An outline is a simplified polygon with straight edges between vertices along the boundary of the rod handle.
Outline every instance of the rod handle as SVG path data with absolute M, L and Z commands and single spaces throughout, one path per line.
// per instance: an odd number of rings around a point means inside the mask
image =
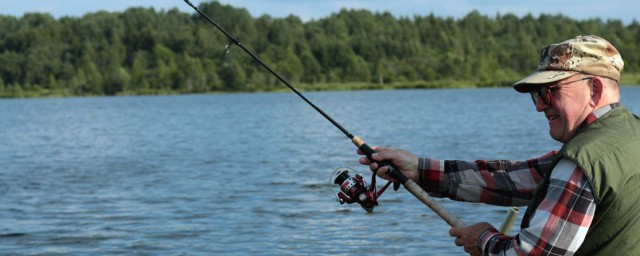
M 452 227 L 465 227 L 466 225 L 459 219 L 452 214 L 448 209 L 444 208 L 441 204 L 436 201 L 416 183 L 412 180 L 408 179 L 403 185 L 408 191 L 432 210 L 439 216 L 448 224 Z M 401 172 L 396 169 L 396 171 Z

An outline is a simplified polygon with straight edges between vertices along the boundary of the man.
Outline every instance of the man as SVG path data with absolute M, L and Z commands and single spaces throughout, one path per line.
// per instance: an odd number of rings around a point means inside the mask
M 625 255 L 640 253 L 640 119 L 620 105 L 619 78 L 624 65 L 618 50 L 606 40 L 596 36 L 579 36 L 560 43 L 547 46 L 542 50 L 537 71 L 513 85 L 516 91 L 531 94 L 536 109 L 547 117 L 551 138 L 563 143 L 562 148 L 539 158 L 522 162 L 480 160 L 473 162 L 437 160 L 417 157 L 403 150 L 378 147 L 372 157 L 376 161 L 388 160 L 432 195 L 452 198 L 456 200 L 502 205 L 528 206 L 519 233 L 512 237 L 500 233 L 488 223 L 480 223 L 466 227 L 452 228 L 449 234 L 455 238 L 455 245 L 464 247 L 465 252 L 474 255 L 524 254 L 535 255 Z M 378 164 L 362 157 L 359 161 L 374 170 L 379 168 Z M 388 179 L 386 166 L 378 170 L 378 176 Z

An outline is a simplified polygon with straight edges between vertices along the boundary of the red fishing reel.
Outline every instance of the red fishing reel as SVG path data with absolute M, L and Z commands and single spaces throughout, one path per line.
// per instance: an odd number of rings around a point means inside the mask
M 392 182 L 388 182 L 378 193 L 376 185 L 376 177 L 375 172 L 372 176 L 371 185 L 367 188 L 367 183 L 360 173 L 346 167 L 340 167 L 334 171 L 330 179 L 332 187 L 336 185 L 340 187 L 340 191 L 337 193 L 334 192 L 340 204 L 348 203 L 346 204 L 359 203 L 363 209 L 368 212 L 373 212 L 374 207 L 378 205 L 377 199 Z

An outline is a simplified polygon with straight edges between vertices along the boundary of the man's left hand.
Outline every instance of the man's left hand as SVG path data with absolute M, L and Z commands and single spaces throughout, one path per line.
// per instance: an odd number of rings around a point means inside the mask
M 464 251 L 472 255 L 482 255 L 479 246 L 478 241 L 483 232 L 493 227 L 488 223 L 484 222 L 482 223 L 478 223 L 471 226 L 463 227 L 459 227 L 451 228 L 449 232 L 451 236 L 456 237 L 455 242 L 456 246 L 464 246 Z

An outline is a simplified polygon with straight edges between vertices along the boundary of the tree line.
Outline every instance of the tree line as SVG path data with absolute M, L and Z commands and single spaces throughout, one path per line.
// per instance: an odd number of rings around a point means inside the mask
M 277 19 L 265 14 L 255 19 L 244 9 L 213 1 L 200 4 L 199 8 L 230 32 L 244 45 L 290 82 L 307 90 L 363 88 L 429 88 L 459 86 L 487 87 L 508 85 L 531 72 L 537 65 L 539 50 L 545 45 L 582 34 L 596 34 L 608 39 L 620 50 L 625 61 L 625 74 L 638 74 L 640 69 L 640 24 L 635 21 L 627 25 L 618 20 L 574 20 L 562 15 L 518 16 L 511 14 L 498 14 L 491 18 L 474 11 L 459 19 L 433 15 L 406 17 L 394 17 L 391 13 L 344 9 L 325 18 L 304 22 L 295 15 Z M 0 97 L 64 96 L 259 91 L 269 91 L 283 88 L 277 80 L 212 26 L 196 13 L 185 13 L 177 9 L 131 8 L 123 12 L 97 12 L 78 17 L 64 17 L 57 19 L 45 13 L 29 13 L 20 17 L 0 16 Z M 638 83 L 637 76 L 629 76 L 627 83 Z

